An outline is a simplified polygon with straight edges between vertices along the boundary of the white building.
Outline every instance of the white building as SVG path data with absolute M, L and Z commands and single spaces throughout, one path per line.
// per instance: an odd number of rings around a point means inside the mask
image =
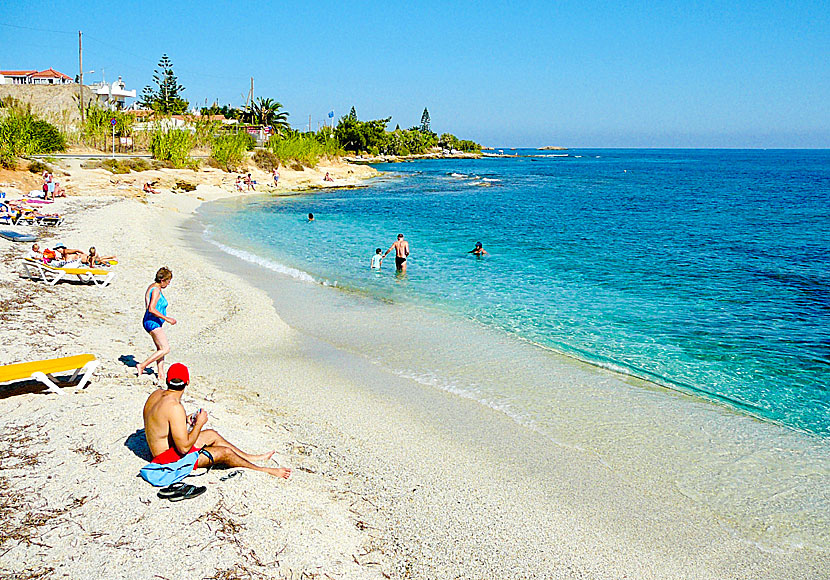
M 125 90 L 125 84 L 120 76 L 117 81 L 110 84 L 105 83 L 101 83 L 93 85 L 98 101 L 105 104 L 110 108 L 117 109 L 125 109 L 125 98 L 135 98 L 137 93 L 136 90 Z
M 72 78 L 56 70 L 50 68 L 42 71 L 32 70 L 10 70 L 0 71 L 0 84 L 24 84 L 53 85 L 70 84 L 74 82 Z

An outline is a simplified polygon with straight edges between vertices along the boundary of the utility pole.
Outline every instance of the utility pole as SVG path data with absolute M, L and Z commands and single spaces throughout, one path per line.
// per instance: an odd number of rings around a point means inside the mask
M 249 102 L 248 107 L 250 112 L 252 113 L 253 102 L 254 98 L 254 80 L 252 76 L 250 79 Z
M 82 52 L 82 33 L 83 32 L 79 31 L 79 74 L 80 110 L 81 124 L 84 125 L 84 113 L 83 90 L 83 75 Z
M 312 118 L 311 114 L 309 114 L 309 119 L 308 128 L 309 134 L 312 130 Z

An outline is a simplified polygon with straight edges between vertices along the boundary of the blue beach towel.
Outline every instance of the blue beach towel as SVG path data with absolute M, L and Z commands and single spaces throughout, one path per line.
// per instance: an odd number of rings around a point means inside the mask
M 146 481 L 152 485 L 158 487 L 165 487 L 182 480 L 186 477 L 191 474 L 198 460 L 199 451 L 195 451 L 186 455 L 176 462 L 165 464 L 149 463 L 140 470 L 139 475 Z

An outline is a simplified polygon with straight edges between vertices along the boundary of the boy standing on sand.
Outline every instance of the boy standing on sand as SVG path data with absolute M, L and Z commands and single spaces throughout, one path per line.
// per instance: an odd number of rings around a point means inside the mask
M 397 239 L 389 249 L 383 255 L 384 259 L 394 248 L 396 253 L 395 264 L 396 262 L 396 270 L 405 274 L 407 265 L 406 261 L 409 254 L 409 246 L 408 241 L 405 240 L 403 234 L 399 232 Z
M 189 372 L 186 366 L 180 363 L 172 364 L 167 373 L 167 390 L 160 388 L 151 394 L 145 404 L 143 411 L 146 441 L 153 456 L 152 464 L 166 464 L 181 463 L 191 469 L 222 463 L 231 467 L 240 467 L 264 472 L 277 477 L 288 478 L 292 471 L 288 468 L 273 468 L 256 466 L 253 461 L 267 461 L 273 456 L 274 452 L 257 455 L 247 454 L 230 443 L 213 430 L 201 430 L 208 418 L 207 413 L 201 409 L 196 415 L 192 429 L 188 432 L 188 421 L 185 410 L 181 402 L 184 389 L 189 384 Z

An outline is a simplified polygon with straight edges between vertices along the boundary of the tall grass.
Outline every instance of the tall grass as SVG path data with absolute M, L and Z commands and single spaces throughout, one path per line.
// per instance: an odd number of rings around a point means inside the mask
M 45 153 L 64 150 L 66 146 L 65 138 L 56 127 L 45 121 L 36 118 L 29 109 L 17 107 L 11 107 L 6 110 L 6 115 L 0 119 L 0 165 L 7 168 L 16 168 L 16 159 L 23 156 L 40 153 Z
M 191 122 L 194 128 L 195 146 L 198 147 L 213 146 L 214 137 L 220 129 L 222 125 L 220 121 L 211 120 L 203 116 L 196 116 Z
M 314 134 L 301 134 L 281 139 L 274 137 L 270 139 L 267 146 L 270 151 L 284 164 L 290 161 L 295 161 L 307 167 L 316 167 L 321 157 L 339 155 L 341 151 L 336 139 L 330 139 L 321 143 Z
M 185 129 L 165 128 L 157 126 L 151 131 L 150 142 L 150 150 L 153 157 L 158 160 L 171 162 L 175 168 L 194 167 L 195 161 L 189 155 L 195 144 L 195 134 Z
M 211 144 L 211 156 L 221 168 L 227 171 L 234 171 L 242 166 L 250 141 L 249 136 L 245 133 L 237 133 L 233 134 L 222 135 L 214 138 Z
M 111 138 L 113 128 L 111 124 L 111 119 L 116 119 L 115 132 L 117 136 L 131 136 L 133 131 L 134 117 L 121 111 L 112 111 L 96 105 L 92 105 L 87 108 L 84 122 L 81 128 L 81 136 L 84 144 L 102 150 L 107 150 L 107 140 Z

